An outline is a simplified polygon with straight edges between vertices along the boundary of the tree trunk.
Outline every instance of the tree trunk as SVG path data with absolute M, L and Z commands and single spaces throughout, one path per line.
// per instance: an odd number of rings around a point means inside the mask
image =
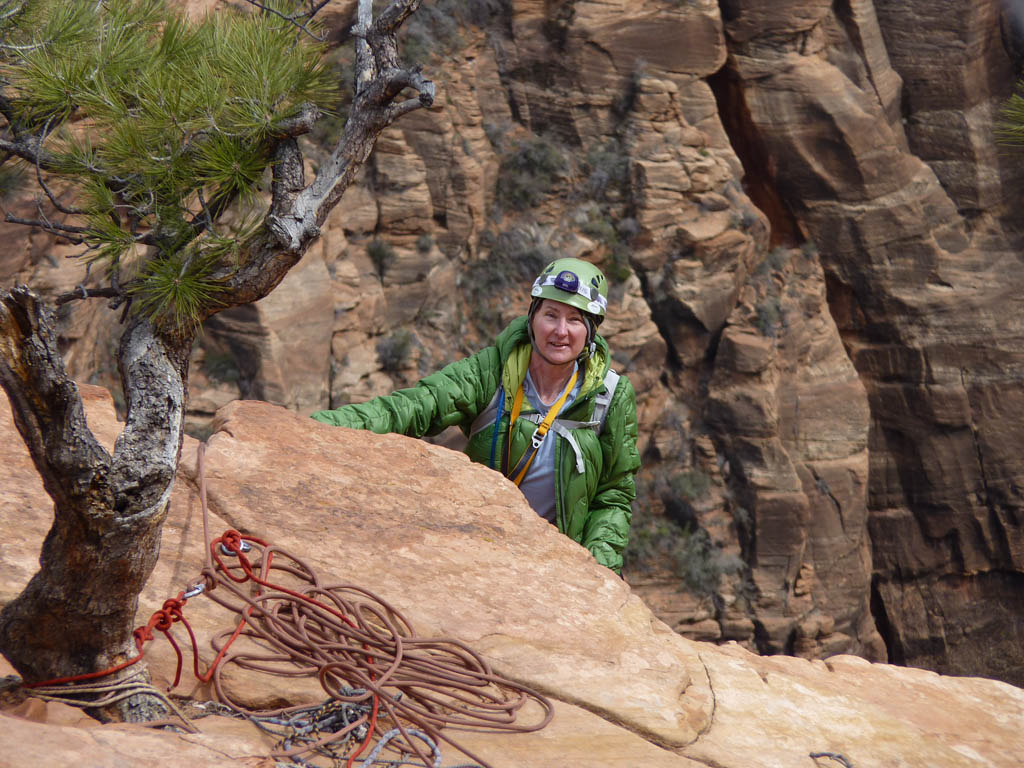
M 128 404 L 125 427 L 112 458 L 87 428 L 77 386 L 68 379 L 56 345 L 52 313 L 26 288 L 0 293 L 0 340 L 7 363 L 0 366 L 0 379 L 11 400 L 15 424 L 31 450 L 33 460 L 54 503 L 54 521 L 41 549 L 40 568 L 22 593 L 0 611 L 0 650 L 28 683 L 102 670 L 136 654 L 132 639 L 138 596 L 157 560 L 160 536 L 181 444 L 189 339 L 157 338 L 147 320 L 133 319 L 121 339 L 119 356 Z
M 53 312 L 27 287 L 0 292 L 0 383 L 9 396 L 15 423 L 54 503 L 54 521 L 41 550 L 40 568 L 23 592 L 0 611 L 0 650 L 28 684 L 107 670 L 136 654 L 132 638 L 139 595 L 159 555 L 160 535 L 181 450 L 189 355 L 195 331 L 128 312 L 117 356 L 127 408 L 125 425 L 111 456 L 88 430 L 77 385 L 69 379 L 58 350 Z M 273 141 L 271 202 L 262 228 L 214 276 L 220 291 L 197 312 L 196 322 L 228 308 L 264 298 L 300 259 L 372 150 L 379 133 L 402 114 L 433 103 L 434 87 L 417 69 L 406 70 L 398 66 L 396 32 L 421 0 L 393 0 L 374 22 L 370 23 L 370 0 L 359 0 L 358 86 L 343 136 L 309 187 L 305 184 L 302 156 L 294 136 L 308 130 L 318 115 L 312 107 L 294 121 L 294 125 Z M 0 148 L 45 170 L 56 170 L 42 147 L 48 129 L 31 141 L 0 141 Z M 94 292 L 121 302 L 128 298 L 115 283 Z M 418 91 L 417 97 L 395 102 L 406 87 Z

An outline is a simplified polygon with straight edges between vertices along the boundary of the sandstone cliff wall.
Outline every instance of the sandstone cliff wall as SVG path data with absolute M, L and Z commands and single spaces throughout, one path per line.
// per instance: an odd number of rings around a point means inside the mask
M 428 0 L 412 23 L 407 47 L 438 81 L 437 107 L 406 117 L 382 137 L 362 179 L 334 214 L 319 245 L 268 300 L 211 322 L 195 352 L 192 432 L 205 435 L 215 409 L 238 396 L 271 400 L 302 413 L 386 393 L 480 346 L 527 304 L 523 287 L 552 254 L 574 255 L 600 262 L 613 281 L 611 314 L 602 331 L 638 392 L 644 457 L 627 578 L 665 621 L 689 638 L 737 642 L 759 652 L 824 657 L 836 652 L 1024 683 L 1024 533 L 1021 528 L 1022 357 L 1019 270 L 1022 158 L 995 147 L 991 128 L 1017 74 L 1016 41 L 997 0 L 722 0 L 510 0 L 490 3 Z M 100 305 L 68 309 L 67 355 L 75 377 L 113 384 L 104 334 L 115 322 Z M 61 258 L 66 252 L 35 235 L 3 256 L 0 275 L 57 289 L 82 279 Z M 335 6 L 336 41 L 343 44 L 352 2 Z M 343 77 L 347 49 L 341 44 L 332 56 Z

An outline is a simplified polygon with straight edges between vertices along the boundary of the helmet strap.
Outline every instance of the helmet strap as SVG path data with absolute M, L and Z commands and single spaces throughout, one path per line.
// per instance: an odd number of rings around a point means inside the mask
M 578 359 L 585 359 L 592 359 L 596 351 L 596 325 L 589 313 L 584 312 L 583 315 L 587 328 L 587 341 Z

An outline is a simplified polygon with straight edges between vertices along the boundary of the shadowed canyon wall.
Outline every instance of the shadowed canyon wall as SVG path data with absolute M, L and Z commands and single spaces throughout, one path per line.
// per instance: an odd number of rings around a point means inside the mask
M 554 255 L 576 255 L 600 263 L 612 282 L 611 310 L 602 331 L 638 392 L 643 459 L 626 579 L 676 631 L 698 640 L 735 640 L 755 651 L 817 657 L 845 653 L 1024 684 L 1024 533 L 1022 529 L 1024 366 L 1019 207 L 1024 157 L 995 146 L 992 128 L 1017 74 L 1015 36 L 996 0 L 492 0 L 428 0 L 409 24 L 405 50 L 438 82 L 437 106 L 405 117 L 382 136 L 364 174 L 326 225 L 323 238 L 273 295 L 251 307 L 218 316 L 206 329 L 194 356 L 190 430 L 202 436 L 216 408 L 239 396 L 271 400 L 304 413 L 385 393 L 479 347 L 527 305 L 526 286 Z M 82 279 L 64 248 L 2 226 L 11 247 L 0 260 L 0 275 L 57 291 Z M 103 334 L 116 322 L 102 305 L 81 302 L 66 310 L 66 347 L 73 376 L 115 386 Z M 341 77 L 349 76 L 351 2 L 334 4 L 331 60 Z

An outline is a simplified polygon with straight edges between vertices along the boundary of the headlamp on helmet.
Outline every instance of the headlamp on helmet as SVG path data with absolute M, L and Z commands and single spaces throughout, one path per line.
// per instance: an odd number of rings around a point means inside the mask
M 602 272 L 594 265 L 582 260 L 573 258 L 564 258 L 550 263 L 534 282 L 530 295 L 537 299 L 545 298 L 567 304 L 593 316 L 596 323 L 600 323 L 607 311 L 607 282 Z

